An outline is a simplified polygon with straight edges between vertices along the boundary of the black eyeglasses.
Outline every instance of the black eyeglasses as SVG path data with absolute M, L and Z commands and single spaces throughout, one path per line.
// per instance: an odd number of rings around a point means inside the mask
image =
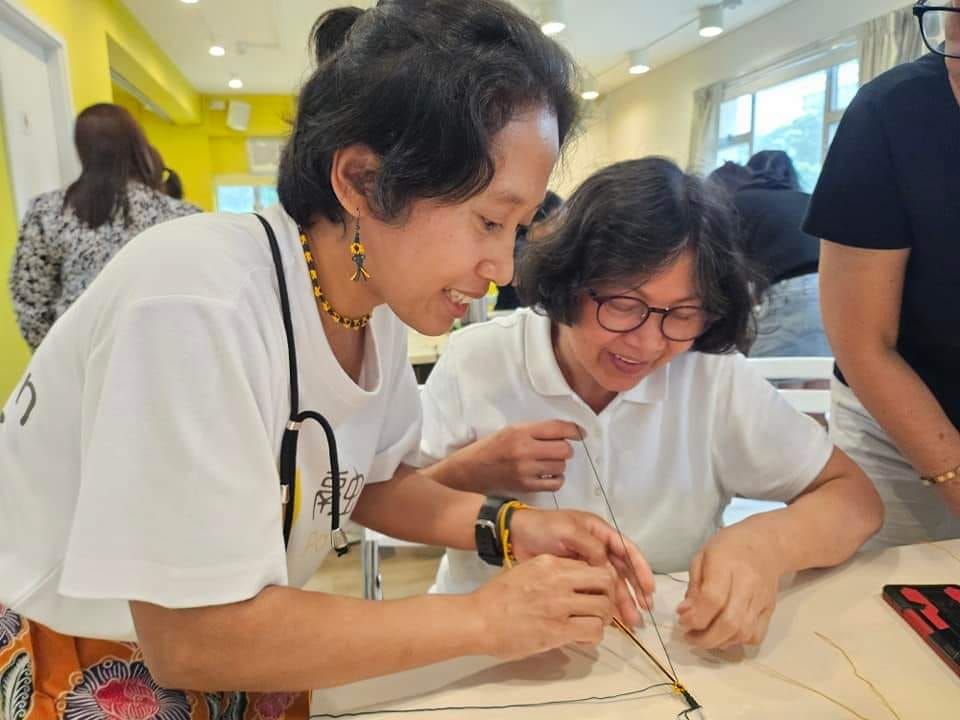
M 626 333 L 638 329 L 654 314 L 661 315 L 660 332 L 669 340 L 679 342 L 689 342 L 705 334 L 720 316 L 699 306 L 683 305 L 670 308 L 652 307 L 638 297 L 617 295 L 609 296 L 600 296 L 593 289 L 588 289 L 588 294 L 597 305 L 597 321 L 601 327 L 611 332 Z
M 929 50 L 941 56 L 960 59 L 960 2 L 956 0 L 947 0 L 946 4 L 934 5 L 928 5 L 926 0 L 922 0 L 913 7 L 913 14 L 917 18 L 924 43 Z

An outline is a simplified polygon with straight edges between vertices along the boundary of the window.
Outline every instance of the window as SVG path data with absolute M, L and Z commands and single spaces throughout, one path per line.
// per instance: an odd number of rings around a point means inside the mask
M 853 98 L 859 86 L 859 62 L 854 59 L 799 76 L 751 93 L 745 93 L 727 100 L 720 107 L 717 165 L 729 160 L 743 164 L 756 152 L 762 150 L 782 150 L 788 153 L 796 166 L 802 189 L 811 192 L 819 175 L 826 153 L 842 114 Z
M 221 212 L 247 213 L 262 210 L 278 203 L 277 189 L 271 185 L 248 185 L 218 184 L 216 188 L 216 200 L 217 210 Z

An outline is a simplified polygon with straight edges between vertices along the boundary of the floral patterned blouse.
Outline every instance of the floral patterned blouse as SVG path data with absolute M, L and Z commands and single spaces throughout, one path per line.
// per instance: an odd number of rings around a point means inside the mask
M 119 211 L 106 223 L 93 230 L 79 220 L 72 208 L 64 208 L 65 190 L 59 190 L 43 194 L 34 199 L 22 223 L 10 276 L 10 285 L 14 309 L 21 332 L 28 344 L 35 350 L 52 325 L 80 295 L 117 251 L 136 235 L 152 226 L 174 218 L 200 212 L 198 207 L 172 198 L 136 182 L 128 184 L 129 224 Z

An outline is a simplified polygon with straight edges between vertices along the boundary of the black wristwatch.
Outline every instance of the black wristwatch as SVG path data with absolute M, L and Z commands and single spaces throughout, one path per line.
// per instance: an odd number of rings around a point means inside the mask
M 502 566 L 504 561 L 503 556 L 503 549 L 497 524 L 499 513 L 503 505 L 514 499 L 495 496 L 487 496 L 479 511 L 474 528 L 475 541 L 479 557 L 489 565 Z

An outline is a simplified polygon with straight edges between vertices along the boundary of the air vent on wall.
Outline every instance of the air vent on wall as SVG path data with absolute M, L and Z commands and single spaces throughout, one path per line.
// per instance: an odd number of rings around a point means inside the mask
M 228 102 L 227 110 L 226 123 L 227 127 L 236 131 L 242 132 L 246 131 L 249 125 L 251 110 L 251 105 L 245 102 L 232 100 Z
M 246 142 L 249 168 L 249 172 L 253 174 L 276 174 L 278 169 L 280 156 L 284 142 L 283 138 L 265 137 L 263 138 L 249 138 Z

